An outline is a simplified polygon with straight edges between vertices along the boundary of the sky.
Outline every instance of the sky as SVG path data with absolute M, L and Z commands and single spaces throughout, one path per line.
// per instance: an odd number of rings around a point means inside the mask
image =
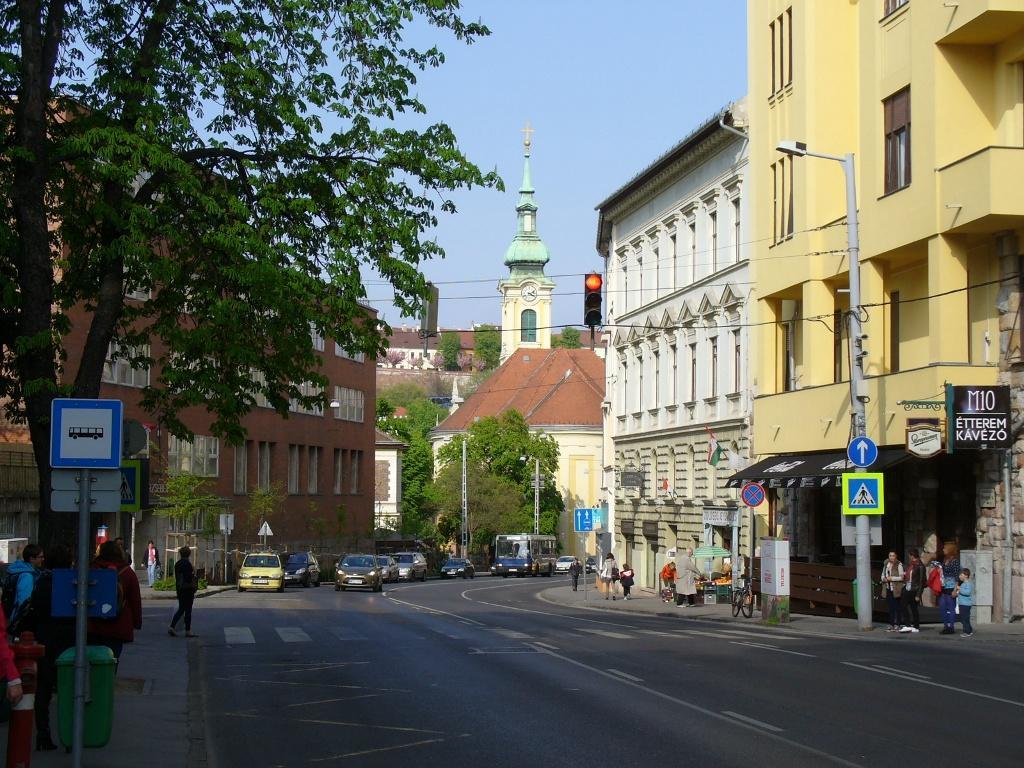
M 746 0 L 515 0 L 463 0 L 463 16 L 466 20 L 482 20 L 493 34 L 467 46 L 438 30 L 412 29 L 412 40 L 438 42 L 447 57 L 441 68 L 420 74 L 415 89 L 433 121 L 450 124 L 468 158 L 484 170 L 496 169 L 505 182 L 505 192 L 478 188 L 452 195 L 459 212 L 442 218 L 435 234 L 447 258 L 422 265 L 422 272 L 440 288 L 439 325 L 468 328 L 474 323 L 500 324 L 500 298 L 496 282 L 509 274 L 503 256 L 516 231 L 516 206 L 523 168 L 523 128 L 528 120 L 532 128 L 531 172 L 538 212 L 537 228 L 551 255 L 545 272 L 554 278 L 553 325 L 581 324 L 583 274 L 604 269 L 596 249 L 597 205 L 711 116 L 746 93 Z M 393 327 L 406 322 L 391 302 L 389 288 L 376 277 L 366 276 L 368 300 Z

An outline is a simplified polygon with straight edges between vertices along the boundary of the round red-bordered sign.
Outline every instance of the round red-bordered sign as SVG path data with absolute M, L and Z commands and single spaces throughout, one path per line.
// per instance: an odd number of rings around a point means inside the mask
M 763 503 L 765 499 L 765 491 L 762 485 L 752 482 L 746 482 L 741 489 L 741 498 L 746 505 L 752 507 L 756 507 Z

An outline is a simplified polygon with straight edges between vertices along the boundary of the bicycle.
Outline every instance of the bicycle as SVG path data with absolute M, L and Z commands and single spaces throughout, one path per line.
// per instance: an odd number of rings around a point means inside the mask
M 735 618 L 742 612 L 746 618 L 751 618 L 753 613 L 754 601 L 753 596 L 748 581 L 744 579 L 741 586 L 733 590 L 732 597 L 732 614 Z

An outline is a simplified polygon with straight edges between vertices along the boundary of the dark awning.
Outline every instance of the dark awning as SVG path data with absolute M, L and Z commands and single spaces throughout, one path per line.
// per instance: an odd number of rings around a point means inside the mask
M 882 471 L 908 458 L 908 454 L 901 448 L 880 449 L 878 459 L 869 468 L 859 469 L 848 460 L 845 452 L 837 452 L 779 455 L 761 460 L 731 476 L 727 483 L 728 487 L 736 488 L 749 481 L 761 483 L 770 488 L 817 488 L 841 485 L 841 475 L 845 472 L 865 471 L 870 472 Z

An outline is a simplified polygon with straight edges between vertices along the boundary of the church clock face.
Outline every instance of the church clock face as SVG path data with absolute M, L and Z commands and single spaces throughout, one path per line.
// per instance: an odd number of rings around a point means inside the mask
M 521 293 L 523 300 L 528 303 L 536 302 L 538 295 L 537 287 L 532 284 L 527 284 L 522 287 Z

